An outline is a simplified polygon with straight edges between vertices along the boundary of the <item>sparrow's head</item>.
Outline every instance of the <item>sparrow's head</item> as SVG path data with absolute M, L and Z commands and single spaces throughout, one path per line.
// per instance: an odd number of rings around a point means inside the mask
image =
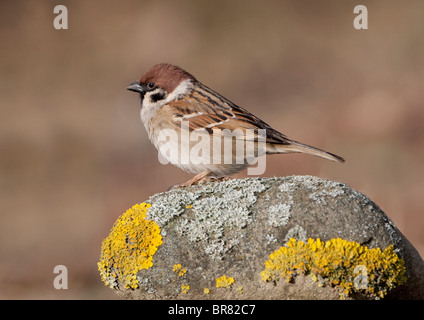
M 145 73 L 141 76 L 140 80 L 129 85 L 126 89 L 132 91 L 139 93 L 142 101 L 142 107 L 163 105 L 175 99 L 179 99 L 192 90 L 193 84 L 196 80 L 191 74 L 179 67 L 166 63 L 162 63 L 153 66 Z

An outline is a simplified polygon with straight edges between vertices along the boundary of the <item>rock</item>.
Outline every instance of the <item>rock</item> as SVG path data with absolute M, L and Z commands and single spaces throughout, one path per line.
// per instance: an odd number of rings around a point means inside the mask
M 128 299 L 373 299 L 424 299 L 424 262 L 416 250 L 379 207 L 364 195 L 343 184 L 310 176 L 293 176 L 282 178 L 258 178 L 236 179 L 220 182 L 210 182 L 154 195 L 144 204 L 135 206 L 118 219 L 108 238 L 103 243 L 99 268 L 103 281 L 122 297 Z

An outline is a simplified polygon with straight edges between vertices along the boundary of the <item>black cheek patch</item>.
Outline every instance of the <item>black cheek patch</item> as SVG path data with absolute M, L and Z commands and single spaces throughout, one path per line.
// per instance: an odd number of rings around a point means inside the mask
M 151 95 L 150 99 L 152 103 L 154 103 L 160 100 L 164 99 L 165 95 L 165 93 L 161 92 Z

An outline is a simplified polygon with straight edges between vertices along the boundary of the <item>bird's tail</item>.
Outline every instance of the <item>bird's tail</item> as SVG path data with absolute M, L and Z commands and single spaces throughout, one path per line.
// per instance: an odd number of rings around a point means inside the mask
M 345 160 L 341 157 L 332 153 L 301 143 L 296 141 L 290 140 L 288 144 L 267 144 L 267 154 L 290 153 L 304 153 L 309 154 L 330 160 L 343 163 Z

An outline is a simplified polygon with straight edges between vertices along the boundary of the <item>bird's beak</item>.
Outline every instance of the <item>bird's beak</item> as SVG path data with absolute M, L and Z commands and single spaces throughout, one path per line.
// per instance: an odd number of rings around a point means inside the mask
M 126 89 L 130 91 L 136 92 L 141 94 L 145 94 L 145 90 L 144 89 L 138 82 L 133 82 L 135 83 L 130 84 Z

